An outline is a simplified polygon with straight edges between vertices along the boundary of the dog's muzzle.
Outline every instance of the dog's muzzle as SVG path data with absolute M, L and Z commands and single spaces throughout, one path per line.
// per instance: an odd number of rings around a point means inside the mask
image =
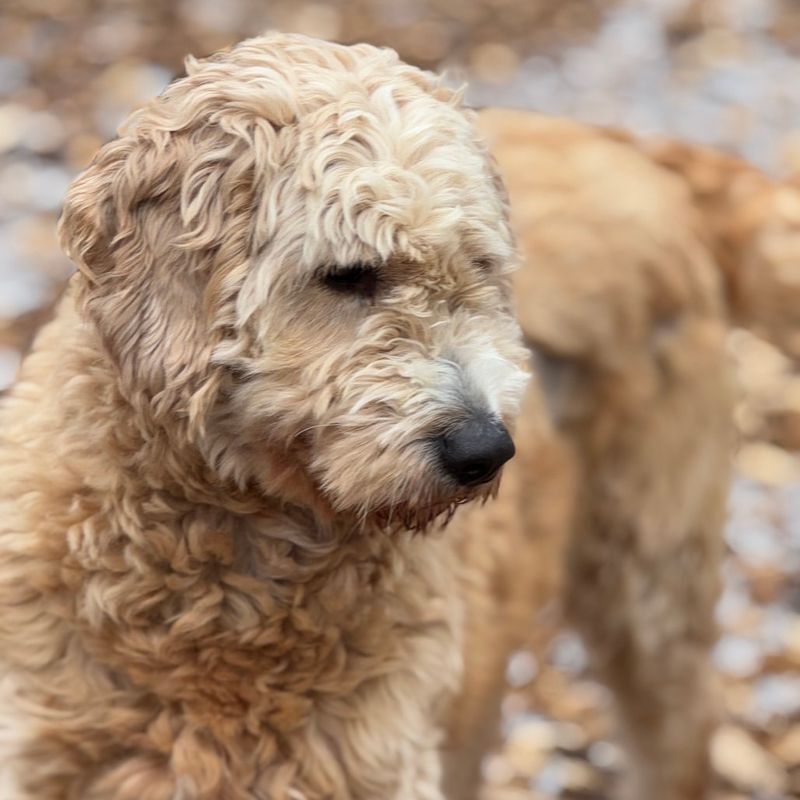
M 506 428 L 499 420 L 485 415 L 475 415 L 457 427 L 438 438 L 439 457 L 444 470 L 462 486 L 473 487 L 490 481 L 498 471 L 515 454 L 515 446 Z

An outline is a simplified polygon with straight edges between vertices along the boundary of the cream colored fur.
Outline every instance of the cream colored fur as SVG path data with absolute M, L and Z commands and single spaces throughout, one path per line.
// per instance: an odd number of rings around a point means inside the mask
M 15 752 L 4 755 L 17 783 L 15 798 L 90 800 L 277 800 L 439 800 L 441 717 L 460 677 L 461 610 L 450 539 L 434 529 L 458 504 L 493 491 L 494 484 L 465 491 L 443 472 L 430 442 L 477 408 L 511 421 L 527 377 L 507 276 L 513 255 L 505 202 L 486 152 L 457 96 L 383 49 L 331 45 L 297 36 L 267 35 L 188 66 L 188 75 L 131 118 L 69 190 L 60 224 L 61 240 L 79 269 L 54 320 L 40 335 L 0 416 L 0 652 Z M 380 276 L 374 298 L 342 294 L 325 284 L 328 273 L 356 263 L 374 265 Z

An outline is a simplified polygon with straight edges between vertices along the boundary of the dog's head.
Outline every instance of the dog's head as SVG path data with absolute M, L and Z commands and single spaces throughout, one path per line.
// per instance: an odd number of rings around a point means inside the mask
M 524 358 L 511 308 L 508 277 L 512 248 L 503 193 L 490 160 L 457 96 L 430 76 L 399 61 L 393 52 L 367 46 L 343 47 L 296 36 L 270 35 L 253 39 L 204 61 L 189 60 L 187 74 L 131 119 L 71 187 L 60 224 L 63 246 L 79 266 L 82 304 L 102 338 L 126 398 L 158 424 L 182 432 L 221 479 L 354 516 L 423 525 L 459 500 L 487 490 L 502 463 L 514 452 L 507 430 L 525 382 Z

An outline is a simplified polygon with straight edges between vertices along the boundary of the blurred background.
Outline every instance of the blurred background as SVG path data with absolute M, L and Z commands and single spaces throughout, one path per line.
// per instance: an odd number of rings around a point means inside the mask
M 800 171 L 800 0 L 342 0 L 338 2 L 285 0 L 1 0 L 0 5 L 0 392 L 13 380 L 19 360 L 72 267 L 55 246 L 55 223 L 66 187 L 131 109 L 156 93 L 181 70 L 184 54 L 203 55 L 271 27 L 347 42 L 363 40 L 395 47 L 404 59 L 427 68 L 448 70 L 454 83 L 469 81 L 468 99 L 474 104 L 520 106 L 622 127 L 644 134 L 667 134 L 736 152 L 778 176 Z M 730 338 L 742 390 L 737 416 L 742 436 L 730 506 L 726 587 L 718 614 L 724 632 L 714 654 L 722 684 L 726 719 L 713 745 L 720 800 L 800 798 L 800 461 L 800 378 L 795 364 L 770 346 L 740 331 Z M 509 662 L 501 744 L 485 765 L 486 800 L 532 800 L 559 797 L 605 799 L 620 764 L 602 690 L 585 675 L 586 656 L 577 638 L 557 629 L 546 652 L 520 651 Z

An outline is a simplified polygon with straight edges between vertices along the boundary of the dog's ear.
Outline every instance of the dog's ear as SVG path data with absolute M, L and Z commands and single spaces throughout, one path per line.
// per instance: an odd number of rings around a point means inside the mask
M 252 217 L 252 161 L 243 142 L 215 126 L 180 132 L 152 129 L 109 142 L 69 190 L 59 225 L 61 244 L 80 270 L 78 301 L 97 329 L 105 347 L 118 370 L 123 391 L 147 401 L 153 415 L 169 412 L 196 417 L 213 397 L 218 378 L 211 364 L 212 351 L 226 331 L 225 308 L 234 304 L 225 293 L 246 270 L 250 252 L 250 221 Z

